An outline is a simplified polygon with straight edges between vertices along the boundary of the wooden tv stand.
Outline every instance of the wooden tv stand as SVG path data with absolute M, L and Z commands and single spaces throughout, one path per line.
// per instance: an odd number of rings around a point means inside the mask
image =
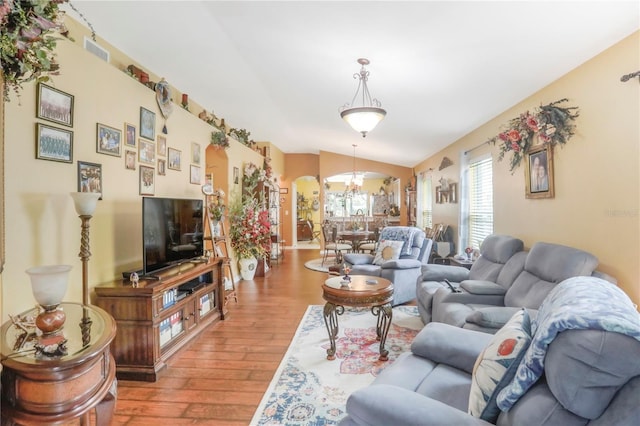
M 221 257 L 204 263 L 188 262 L 153 273 L 155 279 L 140 279 L 137 288 L 128 280 L 118 280 L 96 286 L 95 291 L 97 295 L 96 304 L 113 316 L 117 324 L 117 334 L 111 345 L 111 350 L 116 362 L 116 374 L 119 379 L 130 380 L 155 381 L 169 358 L 210 324 L 225 319 L 227 314 L 222 277 Z M 179 292 L 178 287 L 190 287 L 190 292 Z

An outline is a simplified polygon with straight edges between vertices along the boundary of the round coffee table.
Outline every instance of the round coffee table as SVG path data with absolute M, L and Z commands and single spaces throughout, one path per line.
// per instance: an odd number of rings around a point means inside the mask
M 324 319 L 330 341 L 330 347 L 327 351 L 327 360 L 335 360 L 336 346 L 336 339 L 338 332 L 338 315 L 344 314 L 344 306 L 355 307 L 371 307 L 372 314 L 377 317 L 377 338 L 380 342 L 380 361 L 388 361 L 388 351 L 384 348 L 392 317 L 391 303 L 393 296 L 393 284 L 388 280 L 380 277 L 353 275 L 348 283 L 344 283 L 344 279 L 341 275 L 327 279 L 323 285 L 323 297 L 326 301 L 324 308 Z

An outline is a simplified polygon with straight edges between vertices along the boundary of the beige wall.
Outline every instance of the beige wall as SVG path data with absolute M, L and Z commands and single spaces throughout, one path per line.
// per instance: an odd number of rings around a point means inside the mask
M 125 169 L 124 158 L 96 153 L 96 122 L 122 130 L 126 121 L 139 127 L 139 110 L 141 106 L 156 112 L 156 135 L 161 131 L 163 122 L 153 91 L 139 83 L 120 70 L 107 64 L 68 40 L 60 40 L 57 52 L 62 72 L 50 85 L 75 96 L 73 136 L 73 164 L 35 159 L 35 122 L 62 127 L 36 118 L 36 84 L 26 84 L 20 98 L 6 104 L 5 130 L 6 206 L 5 210 L 7 257 L 3 274 L 2 311 L 4 316 L 20 312 L 34 305 L 28 277 L 24 272 L 29 267 L 42 264 L 69 264 L 73 267 L 65 300 L 81 302 L 81 264 L 78 254 L 80 246 L 80 221 L 75 212 L 69 193 L 77 190 L 77 160 L 102 164 L 103 182 L 103 196 L 90 223 L 91 255 L 89 263 L 89 287 L 118 277 L 125 270 L 142 267 L 141 225 L 141 197 L 139 193 L 139 162 L 135 171 Z M 155 176 L 155 195 L 161 197 L 202 198 L 201 184 L 190 184 L 191 142 L 200 144 L 203 159 L 213 128 L 192 114 L 174 104 L 173 113 L 167 121 L 167 146 L 183 151 L 181 171 L 167 170 L 165 176 Z M 243 165 L 251 161 L 261 166 L 264 160 L 261 155 L 232 139 L 230 148 L 224 152 L 228 158 L 227 181 L 232 182 L 233 167 L 238 167 L 241 175 Z M 239 192 L 240 186 L 230 184 L 230 197 Z M 202 175 L 217 164 L 201 164 Z
M 580 107 L 580 117 L 576 120 L 577 132 L 563 148 L 557 147 L 554 154 L 555 198 L 535 200 L 525 198 L 524 166 L 519 167 L 513 174 L 509 173 L 507 160 L 494 164 L 494 232 L 514 235 L 524 240 L 527 248 L 537 241 L 552 242 L 576 247 L 594 253 L 600 260 L 599 269 L 616 277 L 620 286 L 636 303 L 640 303 L 640 222 L 639 218 L 640 106 L 640 86 L 635 79 L 625 83 L 620 81 L 621 76 L 637 70 L 640 64 L 640 33 L 637 32 L 477 129 L 416 167 L 417 172 L 433 168 L 434 182 L 442 176 L 459 181 L 460 153 L 476 146 L 499 132 L 500 126 L 528 109 L 567 97 L 572 105 Z M 434 221 L 458 225 L 458 204 L 434 204 Z M 495 159 L 498 153 L 498 147 L 487 145 L 471 154 L 491 153 Z M 453 166 L 438 172 L 438 167 L 444 155 L 455 161 Z

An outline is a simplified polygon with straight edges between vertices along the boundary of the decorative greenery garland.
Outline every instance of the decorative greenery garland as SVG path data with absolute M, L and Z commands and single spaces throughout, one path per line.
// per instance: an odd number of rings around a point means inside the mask
M 536 133 L 543 145 L 549 145 L 553 148 L 556 144 L 564 145 L 573 136 L 575 129 L 574 121 L 579 115 L 578 107 L 562 107 L 558 105 L 569 100 L 565 98 L 537 108 L 532 112 L 527 111 L 516 118 L 510 120 L 505 130 L 487 141 L 493 144 L 499 143 L 500 153 L 497 161 L 502 160 L 507 152 L 512 151 L 513 155 L 511 159 L 510 169 L 512 173 L 520 164 L 524 156 L 532 146 L 534 137 Z
M 48 75 L 57 73 L 59 66 L 55 61 L 55 48 L 58 37 L 54 37 L 63 29 L 62 18 L 65 14 L 60 11 L 58 5 L 68 0 L 33 0 L 29 1 L 9 0 L 0 0 L 0 62 L 5 81 L 4 100 L 9 101 L 10 90 L 17 94 L 22 88 L 22 84 L 35 80 L 39 82 L 49 81 Z

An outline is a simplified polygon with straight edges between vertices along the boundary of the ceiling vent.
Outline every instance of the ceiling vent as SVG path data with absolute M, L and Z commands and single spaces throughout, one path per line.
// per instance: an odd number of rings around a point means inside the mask
M 110 62 L 110 52 L 105 49 L 89 38 L 88 39 L 85 35 L 84 40 L 84 48 L 91 53 L 108 63 Z

